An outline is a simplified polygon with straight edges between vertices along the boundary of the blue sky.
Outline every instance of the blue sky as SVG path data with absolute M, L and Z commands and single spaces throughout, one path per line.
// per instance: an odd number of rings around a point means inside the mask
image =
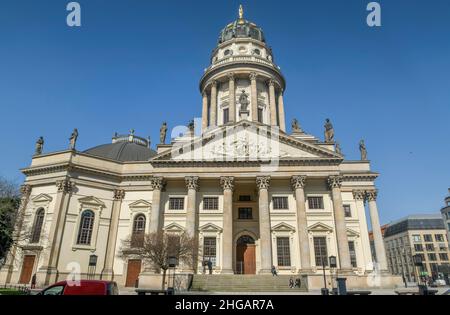
M 70 28 L 65 24 L 67 0 L 1 0 L 0 5 L 0 175 L 19 182 L 24 179 L 18 169 L 29 165 L 37 137 L 45 136 L 45 152 L 67 149 L 70 132 L 77 126 L 80 133 L 77 147 L 82 150 L 109 142 L 114 132 L 125 133 L 133 127 L 140 136 L 151 136 L 156 143 L 162 121 L 167 120 L 169 127 L 187 123 L 191 118 L 201 116 L 201 100 L 198 83 L 222 28 L 236 18 L 239 4 L 244 4 L 246 17 L 262 27 L 287 80 L 285 103 L 288 124 L 296 116 L 306 131 L 322 138 L 324 119 L 330 117 L 347 159 L 359 159 L 358 141 L 365 138 L 373 170 L 382 174 L 378 180 L 380 217 L 383 223 L 411 213 L 438 212 L 450 186 L 449 139 L 450 91 L 450 0 L 401 0 L 379 1 L 382 7 L 382 28 L 369 28 L 366 23 L 368 0 L 240 1 L 198 1 L 90 0 L 78 1 L 82 8 L 82 28 Z

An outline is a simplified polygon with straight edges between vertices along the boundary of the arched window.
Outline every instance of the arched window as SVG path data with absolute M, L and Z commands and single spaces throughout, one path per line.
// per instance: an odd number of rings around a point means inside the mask
M 132 238 L 131 239 L 132 244 L 131 244 L 133 247 L 142 246 L 144 238 L 146 221 L 146 217 L 142 214 L 138 214 L 134 219 L 133 224 Z
M 90 245 L 92 236 L 95 215 L 93 211 L 89 210 L 84 210 L 81 216 L 81 217 L 79 230 L 77 240 L 77 244 L 82 245 Z
M 33 227 L 32 229 L 30 243 L 39 243 L 43 225 L 44 217 L 45 212 L 43 208 L 41 208 L 37 210 L 35 218 Z

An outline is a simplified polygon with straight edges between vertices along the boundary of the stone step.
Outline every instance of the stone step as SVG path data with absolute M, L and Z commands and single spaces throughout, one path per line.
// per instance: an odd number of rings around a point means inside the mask
M 307 291 L 306 283 L 302 279 L 301 284 L 301 288 L 289 288 L 289 280 L 291 277 L 295 280 L 299 276 L 279 275 L 281 276 L 263 275 L 194 275 L 191 290 L 194 291 L 205 291 L 228 292 L 244 292 L 248 291 L 261 292 L 289 292 L 293 291 L 298 292 L 302 292 Z

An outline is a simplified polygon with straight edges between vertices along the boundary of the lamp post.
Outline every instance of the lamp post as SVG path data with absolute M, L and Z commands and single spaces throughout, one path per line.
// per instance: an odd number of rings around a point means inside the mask
M 332 269 L 332 268 L 336 270 L 336 279 L 337 277 L 337 260 L 336 256 L 331 256 L 329 257 L 330 267 L 330 274 Z M 335 290 L 333 282 L 333 277 L 331 277 L 332 293 L 332 294 L 337 295 L 337 287 Z
M 323 256 L 321 257 L 323 270 L 324 287 L 324 288 L 321 289 L 321 294 L 324 295 L 329 295 L 329 291 L 327 287 L 326 281 L 325 266 L 325 261 Z
M 171 257 L 168 257 L 168 262 L 169 270 L 172 269 L 172 285 L 170 288 L 170 272 L 169 275 L 169 286 L 167 292 L 168 295 L 174 295 L 175 291 L 174 286 L 175 288 L 175 269 L 178 263 L 178 261 L 177 257 L 173 256 L 169 256 Z
M 418 278 L 418 282 L 419 291 L 420 295 L 428 295 L 428 290 L 426 282 L 424 283 L 423 284 L 421 280 L 419 280 L 421 278 Z M 423 267 L 423 263 L 421 254 L 417 254 L 413 256 L 414 265 L 418 268 L 419 267 Z M 417 273 L 419 273 L 418 271 Z

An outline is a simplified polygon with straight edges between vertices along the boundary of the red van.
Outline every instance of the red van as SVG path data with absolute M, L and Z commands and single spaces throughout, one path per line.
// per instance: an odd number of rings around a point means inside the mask
M 38 293 L 37 295 L 119 295 L 118 287 L 116 282 L 112 281 L 85 280 L 84 280 L 78 281 L 80 282 L 62 281 L 54 284 Z

